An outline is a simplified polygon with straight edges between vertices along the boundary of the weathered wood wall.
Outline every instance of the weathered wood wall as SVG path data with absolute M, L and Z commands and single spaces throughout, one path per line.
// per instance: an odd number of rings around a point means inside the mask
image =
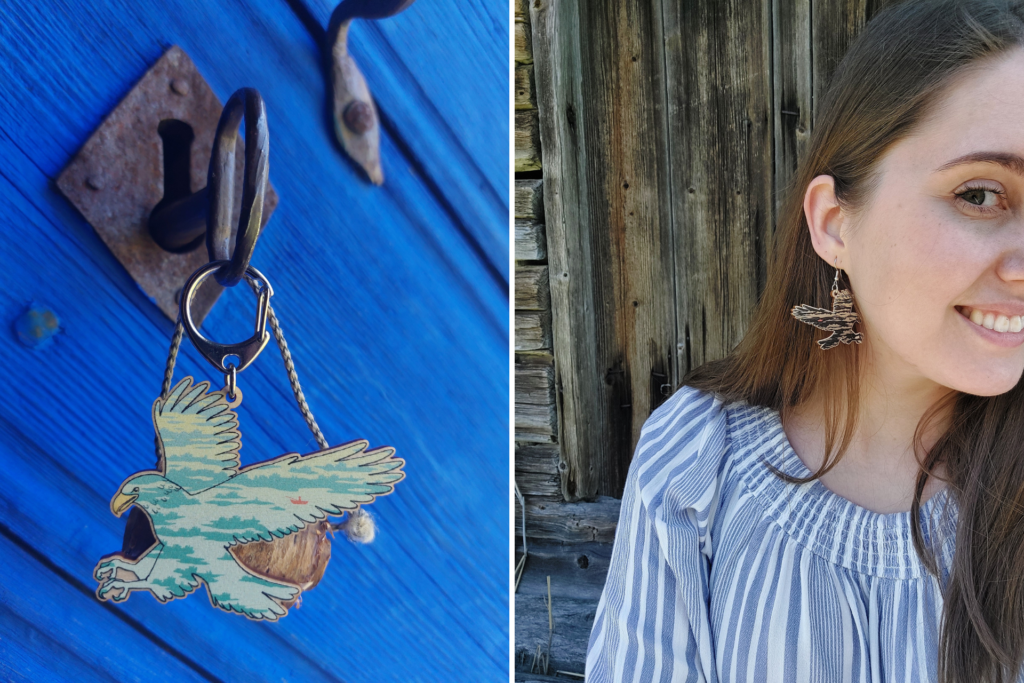
M 43 2 L 0 3 L 0 161 L 0 386 L 0 679 L 20 681 L 378 681 L 505 680 L 509 661 L 508 531 L 509 138 L 508 4 L 419 1 L 394 18 L 352 25 L 349 47 L 366 75 L 382 115 L 383 187 L 371 186 L 338 149 L 326 119 L 319 39 L 336 0 L 267 0 Z M 372 545 L 353 545 L 337 534 L 324 579 L 279 623 L 254 623 L 211 607 L 204 590 L 164 605 L 141 593 L 116 606 L 96 600 L 92 572 L 100 556 L 120 549 L 125 520 L 111 515 L 108 502 L 125 476 L 154 465 L 151 407 L 160 386 L 173 324 L 154 306 L 52 181 L 88 136 L 155 60 L 173 43 L 183 47 L 222 102 L 240 86 L 258 87 L 266 102 L 271 141 L 270 178 L 281 199 L 252 260 L 274 285 L 274 301 L 310 405 L 331 444 L 361 437 L 395 446 L 408 476 L 393 493 L 368 508 L 380 525 Z M 293 399 L 274 343 L 238 379 L 246 397 L 240 409 L 243 464 L 316 448 Z M 214 339 L 237 340 L 252 333 L 253 301 L 240 287 L 223 295 L 203 329 Z M 61 330 L 46 348 L 20 344 L 12 327 L 32 301 L 57 314 Z M 176 375 L 223 381 L 185 340 Z
M 741 339 L 764 284 L 776 210 L 813 126 L 813 106 L 853 37 L 884 2 L 861 0 L 800 1 L 734 0 L 687 2 L 590 2 L 551 0 L 530 3 L 533 86 L 537 98 L 541 144 L 555 381 L 559 404 L 560 470 L 563 497 L 568 501 L 619 495 L 643 423 L 692 367 L 727 354 Z

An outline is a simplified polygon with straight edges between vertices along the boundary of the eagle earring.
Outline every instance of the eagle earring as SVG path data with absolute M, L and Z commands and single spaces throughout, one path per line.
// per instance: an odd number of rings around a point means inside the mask
M 804 304 L 794 306 L 791 310 L 792 315 L 798 320 L 831 333 L 831 335 L 817 342 L 822 350 L 827 350 L 836 346 L 841 342 L 846 344 L 861 343 L 863 339 L 862 334 L 853 330 L 853 326 L 860 319 L 853 309 L 853 298 L 850 289 L 840 289 L 838 284 L 839 274 L 836 257 L 834 264 L 836 271 L 831 291 L 833 306 L 831 311 Z

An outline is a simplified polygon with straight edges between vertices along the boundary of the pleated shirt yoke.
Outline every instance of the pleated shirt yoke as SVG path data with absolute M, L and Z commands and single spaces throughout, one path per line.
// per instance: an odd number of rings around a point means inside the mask
M 795 485 L 778 478 L 767 465 L 799 478 L 810 474 L 788 442 L 777 410 L 744 402 L 724 403 L 712 394 L 684 386 L 650 416 L 644 427 L 627 479 L 608 577 L 596 614 L 587 654 L 587 683 L 606 681 L 737 681 L 832 682 L 933 681 L 937 675 L 937 646 L 942 604 L 940 580 L 927 571 L 913 547 L 911 513 L 875 514 L 835 494 L 818 481 Z M 925 543 L 936 548 L 942 585 L 946 582 L 954 548 L 955 506 L 944 488 L 921 506 Z

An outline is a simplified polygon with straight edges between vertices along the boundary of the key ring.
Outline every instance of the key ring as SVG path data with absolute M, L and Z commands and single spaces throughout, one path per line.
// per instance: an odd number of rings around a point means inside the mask
M 190 310 L 191 302 L 203 281 L 219 269 L 230 264 L 228 260 L 215 260 L 203 266 L 192 274 L 183 289 L 179 305 L 180 317 L 183 327 L 196 348 L 212 365 L 225 374 L 242 371 L 256 358 L 266 345 L 270 336 L 266 329 L 269 300 L 273 293 L 272 287 L 264 275 L 251 265 L 246 267 L 243 277 L 257 288 L 258 294 L 258 304 L 254 335 L 246 341 L 228 344 L 222 344 L 205 338 L 195 326 Z M 231 356 L 237 356 L 238 364 L 225 364 L 225 360 Z
M 260 231 L 264 198 L 269 170 L 269 136 L 264 102 L 258 91 L 252 88 L 241 88 L 230 97 L 223 110 L 219 121 L 208 172 L 209 204 L 207 215 L 206 242 L 210 260 L 225 263 L 215 274 L 218 283 L 225 287 L 234 287 L 245 275 Z M 230 227 L 235 170 L 235 147 L 238 125 L 245 108 L 245 143 L 246 153 L 240 214 L 233 251 L 229 255 Z

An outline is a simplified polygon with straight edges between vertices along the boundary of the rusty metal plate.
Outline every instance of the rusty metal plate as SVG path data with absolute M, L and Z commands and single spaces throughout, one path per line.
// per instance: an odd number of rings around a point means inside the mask
M 170 320 L 178 319 L 178 295 L 189 275 L 209 261 L 205 244 L 185 255 L 163 251 L 151 238 L 146 227 L 150 213 L 164 196 L 163 141 L 157 129 L 163 120 L 178 120 L 190 125 L 194 134 L 190 157 L 190 180 L 192 193 L 205 187 L 209 162 L 222 104 L 181 48 L 174 46 L 167 50 L 102 123 L 58 177 L 57 186 L 82 214 L 139 285 Z M 223 290 L 212 278 L 205 283 L 193 301 L 192 314 L 198 325 L 207 314 Z M 275 191 L 268 182 L 261 222 L 264 229 L 279 200 Z M 241 179 L 244 160 L 244 136 L 238 135 L 236 178 Z M 236 230 L 240 202 L 236 196 L 232 222 L 232 236 Z

